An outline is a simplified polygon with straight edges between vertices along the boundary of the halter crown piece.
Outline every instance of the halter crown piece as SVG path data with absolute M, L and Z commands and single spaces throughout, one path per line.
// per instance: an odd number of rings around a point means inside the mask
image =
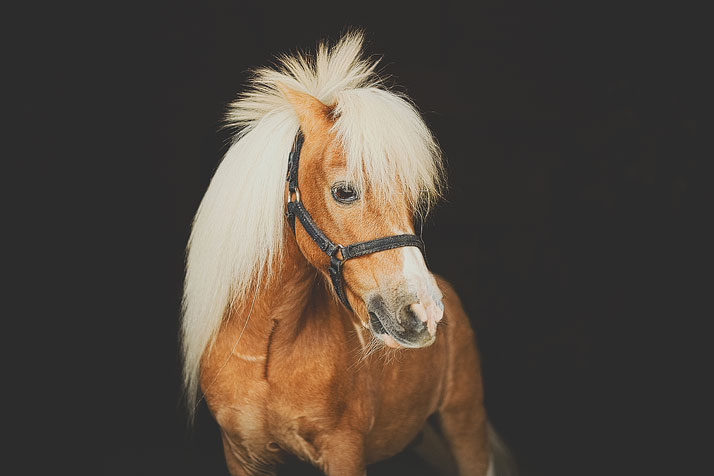
M 289 191 L 287 201 L 286 217 L 291 228 L 295 234 L 295 218 L 297 217 L 306 232 L 323 252 L 330 258 L 328 270 L 333 285 L 339 299 L 348 310 L 352 310 L 345 292 L 344 283 L 342 272 L 344 263 L 350 259 L 373 253 L 401 247 L 412 246 L 419 248 L 422 254 L 425 255 L 424 244 L 421 238 L 412 234 L 406 234 L 389 236 L 344 246 L 332 242 L 316 224 L 301 200 L 298 184 L 298 174 L 300 153 L 304 140 L 303 134 L 298 131 L 293 148 L 289 155 L 287 177 Z

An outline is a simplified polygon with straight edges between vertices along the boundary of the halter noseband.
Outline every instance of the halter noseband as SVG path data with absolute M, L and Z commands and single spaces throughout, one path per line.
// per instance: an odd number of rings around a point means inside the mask
M 345 292 L 342 272 L 344 264 L 347 260 L 369 254 L 383 251 L 400 247 L 413 246 L 419 248 L 423 255 L 425 254 L 423 241 L 418 236 L 411 234 L 406 234 L 384 237 L 345 246 L 333 243 L 317 225 L 306 209 L 301 199 L 298 183 L 298 173 L 300 153 L 304 140 L 303 134 L 299 130 L 292 150 L 289 156 L 287 177 L 288 191 L 286 217 L 291 228 L 295 234 L 295 217 L 297 217 L 306 232 L 323 252 L 328 255 L 330 262 L 328 270 L 332 282 L 338 297 L 348 310 L 352 310 Z

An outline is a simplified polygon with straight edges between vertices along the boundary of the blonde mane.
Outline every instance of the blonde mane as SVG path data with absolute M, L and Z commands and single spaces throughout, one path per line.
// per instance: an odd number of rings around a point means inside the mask
M 270 264 L 281 254 L 284 226 L 284 193 L 287 158 L 298 129 L 298 120 L 286 98 L 278 91 L 279 84 L 311 95 L 334 108 L 335 122 L 333 128 L 344 150 L 350 177 L 363 187 L 366 183 L 387 200 L 399 189 L 415 210 L 425 213 L 439 195 L 443 182 L 443 171 L 440 150 L 416 109 L 405 96 L 386 90 L 375 70 L 378 61 L 364 59 L 362 52 L 363 34 L 356 32 L 346 34 L 335 46 L 320 44 L 314 58 L 299 54 L 280 57 L 277 68 L 256 70 L 248 91 L 231 104 L 227 116 L 227 123 L 238 130 L 234 142 L 219 165 L 197 212 L 188 245 L 182 319 L 183 380 L 189 412 L 192 416 L 198 392 L 200 360 L 205 350 L 212 345 L 229 306 L 244 304 L 272 271 Z

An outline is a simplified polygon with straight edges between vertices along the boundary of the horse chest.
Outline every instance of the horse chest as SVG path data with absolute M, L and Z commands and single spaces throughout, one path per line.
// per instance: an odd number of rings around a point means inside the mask
M 354 411 L 355 398 L 348 402 L 348 389 L 343 380 L 334 378 L 340 370 L 334 361 L 323 361 L 314 358 L 309 364 L 296 367 L 292 358 L 279 352 L 270 353 L 269 361 L 249 362 L 245 359 L 235 359 L 233 367 L 224 369 L 220 384 L 216 383 L 208 401 L 211 410 L 225 434 L 247 452 L 253 454 L 273 451 L 278 447 L 316 463 L 320 461 L 319 441 L 333 431 L 345 414 Z

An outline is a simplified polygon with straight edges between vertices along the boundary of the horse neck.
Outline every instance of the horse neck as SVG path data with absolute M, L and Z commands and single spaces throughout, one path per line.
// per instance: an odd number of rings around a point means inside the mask
M 222 332 L 229 340 L 243 334 L 240 347 L 249 348 L 252 341 L 257 346 L 268 337 L 273 327 L 279 322 L 298 320 L 302 315 L 318 280 L 317 272 L 307 261 L 300 250 L 295 238 L 286 226 L 283 253 L 273 264 L 271 276 L 259 284 L 256 294 L 248 297 L 229 314 Z
M 303 255 L 298 246 L 295 237 L 287 226 L 284 230 L 284 249 L 282 254 L 273 265 L 274 272 L 269 280 L 267 280 L 261 285 L 258 298 L 268 308 L 271 319 L 284 319 L 288 316 L 298 317 L 302 314 L 312 290 L 318 279 L 317 271 L 309 263 Z

